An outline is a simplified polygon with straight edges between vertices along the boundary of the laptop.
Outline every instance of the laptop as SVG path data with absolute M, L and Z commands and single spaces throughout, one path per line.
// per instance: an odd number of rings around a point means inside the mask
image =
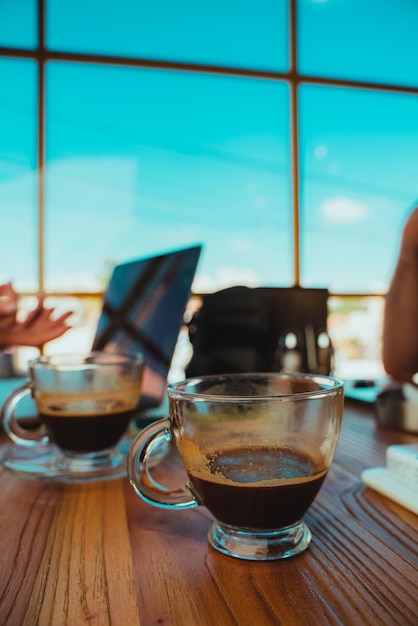
M 92 349 L 112 351 L 118 349 L 143 353 L 145 364 L 140 402 L 138 408 L 138 418 L 148 415 L 161 406 L 164 400 L 168 376 L 179 333 L 182 325 L 187 303 L 191 293 L 191 287 L 202 249 L 201 244 L 191 247 L 177 250 L 120 264 L 115 267 L 104 295 L 104 302 L 94 338 Z

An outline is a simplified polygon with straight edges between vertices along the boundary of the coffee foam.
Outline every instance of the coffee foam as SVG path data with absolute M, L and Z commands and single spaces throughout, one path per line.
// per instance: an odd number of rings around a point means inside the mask
M 196 477 L 209 481 L 213 483 L 235 485 L 238 483 L 218 472 L 214 473 L 211 470 L 210 457 L 217 452 L 220 447 L 223 450 L 239 450 L 242 446 L 241 444 L 220 446 L 216 449 L 207 448 L 203 452 L 198 445 L 185 437 L 176 443 L 187 472 Z M 311 475 L 292 478 L 275 478 L 243 483 L 239 483 L 240 487 L 293 485 L 313 481 L 326 474 L 327 468 L 316 468 L 313 462 L 315 473 Z M 266 445 L 262 445 L 262 447 L 274 448 L 274 446 Z M 284 447 L 277 446 L 278 451 Z
M 49 416 L 60 417 L 80 417 L 100 415 L 107 415 L 125 412 L 133 410 L 137 407 L 140 395 L 138 385 L 129 385 L 117 391 L 111 391 L 107 390 L 84 393 L 47 393 L 34 390 L 34 397 L 39 413 Z

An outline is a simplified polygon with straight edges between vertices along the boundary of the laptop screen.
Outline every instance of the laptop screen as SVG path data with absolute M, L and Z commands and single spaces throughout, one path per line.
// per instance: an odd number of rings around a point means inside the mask
M 160 255 L 124 263 L 115 267 L 105 294 L 103 308 L 99 320 L 93 344 L 93 350 L 126 350 L 140 352 L 144 355 L 145 365 L 139 411 L 146 410 L 160 406 L 165 394 L 168 373 L 189 297 L 202 246 L 198 245 L 193 247 L 177 250 Z

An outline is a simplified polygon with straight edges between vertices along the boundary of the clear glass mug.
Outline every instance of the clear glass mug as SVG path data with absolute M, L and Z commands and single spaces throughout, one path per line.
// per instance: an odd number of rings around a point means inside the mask
M 204 376 L 168 385 L 169 418 L 151 424 L 137 436 L 128 453 L 127 465 L 130 482 L 139 496 L 150 504 L 166 508 L 183 509 L 204 505 L 213 514 L 214 522 L 209 533 L 209 541 L 214 548 L 228 555 L 249 560 L 271 560 L 293 556 L 305 550 L 311 541 L 311 532 L 302 518 L 311 505 L 326 477 L 338 442 L 343 410 L 344 383 L 336 378 L 311 374 L 254 373 Z M 189 478 L 184 488 L 171 490 L 155 481 L 150 472 L 150 459 L 155 448 L 168 441 L 174 441 Z
M 17 447 L 32 448 L 52 443 L 56 445 L 60 453 L 56 461 L 57 471 L 90 475 L 114 472 L 121 462 L 125 463 L 117 448 L 139 403 L 143 368 L 143 357 L 139 354 L 97 352 L 85 354 L 70 354 L 43 356 L 29 362 L 29 380 L 9 395 L 2 408 L 2 424 L 6 433 Z M 15 416 L 18 405 L 30 394 L 34 399 L 41 425 L 39 429 L 31 430 L 22 428 Z

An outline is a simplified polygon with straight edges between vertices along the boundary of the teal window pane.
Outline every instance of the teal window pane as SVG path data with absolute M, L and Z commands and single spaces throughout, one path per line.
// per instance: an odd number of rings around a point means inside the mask
M 410 0 L 323 0 L 297 0 L 298 31 L 298 53 L 299 71 L 304 74 L 381 83 L 392 83 L 397 85 L 418 86 L 418 49 L 416 45 L 418 18 L 418 3 Z
M 36 234 L 37 222 L 37 179 L 36 175 L 37 141 L 37 68 L 35 62 L 24 60 L 0 59 L 0 83 L 2 87 L 0 91 L 0 230 L 1 234 L 0 257 L 0 281 L 13 280 L 16 287 L 23 290 L 37 288 L 37 238 Z
M 289 164 L 288 89 L 285 84 L 270 81 L 176 72 L 52 62 L 47 67 L 47 148 L 45 237 L 46 281 L 49 289 L 96 289 L 112 263 L 200 242 L 205 245 L 195 289 L 207 291 L 229 284 L 290 284 L 293 279 Z
M 140 57 L 162 60 L 283 71 L 288 69 L 288 0 L 261 0 L 256 3 L 246 0 L 239 3 L 216 0 L 197 2 L 193 0 L 148 2 L 133 0 L 120 0 L 116 3 L 110 0 L 63 0 L 59 2 L 47 0 L 47 47 L 54 50 L 133 57 Z
M 327 285 L 333 291 L 342 293 L 385 292 L 391 277 L 399 246 L 401 229 L 408 213 L 418 200 L 418 191 L 416 181 L 416 165 L 418 161 L 418 98 L 414 96 L 372 91 L 312 86 L 304 86 L 300 91 L 301 130 L 300 134 L 301 174 L 301 201 L 302 281 L 305 286 Z
M 0 2 L 0 46 L 4 47 L 34 49 L 37 45 L 37 0 L 4 0 Z

